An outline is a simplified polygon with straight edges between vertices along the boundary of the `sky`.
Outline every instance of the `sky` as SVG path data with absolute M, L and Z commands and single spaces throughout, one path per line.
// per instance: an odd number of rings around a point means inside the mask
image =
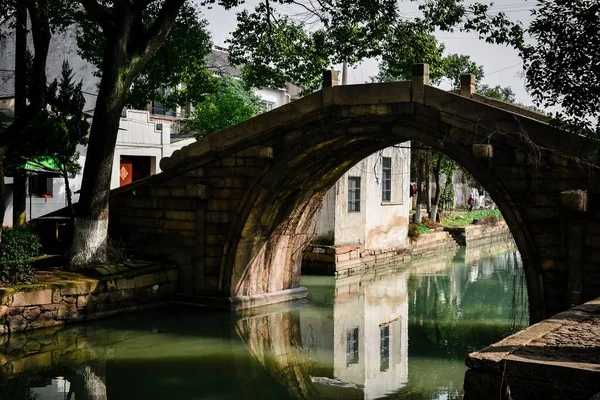
M 485 75 L 483 82 L 491 86 L 511 86 L 516 95 L 517 101 L 530 106 L 532 101 L 525 89 L 522 76 L 522 63 L 516 50 L 503 46 L 489 44 L 479 40 L 476 34 L 461 32 L 436 32 L 435 36 L 445 45 L 447 54 L 454 53 L 468 55 L 478 64 L 483 66 Z M 215 45 L 226 46 L 225 41 L 236 26 L 235 12 L 225 10 L 217 5 L 213 9 L 202 8 L 205 16 L 209 23 L 209 29 Z M 508 17 L 522 22 L 527 25 L 531 19 L 531 10 L 535 3 L 530 0 L 500 0 L 494 2 L 490 12 L 505 12 Z M 350 67 L 348 75 L 348 83 L 360 83 L 369 82 L 371 77 L 376 75 L 378 71 L 378 64 L 375 59 L 364 60 L 361 64 Z M 400 4 L 406 17 L 414 17 L 418 15 L 418 2 L 403 0 Z M 245 5 L 237 9 L 253 8 L 258 0 L 249 0 Z M 280 6 L 279 12 L 290 11 L 289 7 Z M 341 65 L 334 68 L 341 71 Z M 449 89 L 449 87 L 440 86 L 445 89 Z M 489 2 L 482 0 L 485 4 Z

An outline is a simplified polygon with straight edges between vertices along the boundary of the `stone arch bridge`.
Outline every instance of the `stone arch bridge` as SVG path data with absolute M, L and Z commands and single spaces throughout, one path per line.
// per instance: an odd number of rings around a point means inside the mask
M 261 305 L 305 295 L 305 289 L 299 287 L 301 255 L 310 223 L 326 191 L 354 164 L 376 151 L 407 140 L 417 140 L 450 156 L 470 172 L 492 196 L 505 218 L 522 256 L 528 286 L 531 322 L 535 322 L 569 307 L 600 295 L 600 216 L 597 205 L 600 188 L 594 176 L 598 161 L 581 162 L 586 139 L 549 126 L 543 116 L 518 107 L 488 99 L 474 93 L 474 78 L 464 75 L 461 89 L 453 94 L 428 85 L 428 65 L 415 65 L 412 82 L 333 86 L 331 71 L 324 73 L 324 86 L 322 90 L 233 127 L 210 135 L 161 161 L 162 173 L 115 190 L 111 193 L 109 234 L 135 244 L 140 252 L 164 257 L 177 263 L 180 269 L 179 292 L 183 300 L 236 309 Z

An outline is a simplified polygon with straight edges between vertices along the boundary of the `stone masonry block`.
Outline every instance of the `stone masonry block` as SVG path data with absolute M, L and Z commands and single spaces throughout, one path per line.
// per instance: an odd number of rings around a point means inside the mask
M 171 282 L 175 282 L 177 281 L 178 273 L 177 269 L 170 269 L 167 271 L 168 281 Z
M 159 283 L 159 275 L 155 273 L 153 274 L 149 274 L 135 277 L 133 280 L 134 284 L 134 288 L 142 288 L 151 286 Z
M 232 216 L 230 212 L 224 212 L 210 211 L 206 213 L 206 221 L 212 223 L 227 223 L 231 222 L 232 218 Z
M 172 230 L 195 231 L 195 222 L 188 221 L 170 220 L 160 220 L 159 225 L 161 229 Z
M 195 221 L 196 219 L 196 213 L 193 211 L 183 211 L 169 210 L 165 210 L 164 213 L 164 217 L 167 219 L 175 220 L 188 221 Z
M 19 307 L 35 305 L 50 304 L 52 303 L 52 289 L 43 289 L 39 290 L 35 290 L 24 292 L 20 292 L 14 293 L 13 298 L 12 307 Z

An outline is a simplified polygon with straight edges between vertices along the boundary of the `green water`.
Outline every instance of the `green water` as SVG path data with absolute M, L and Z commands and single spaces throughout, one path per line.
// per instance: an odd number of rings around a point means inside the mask
M 305 276 L 302 282 L 310 291 L 309 300 L 257 310 L 252 314 L 234 316 L 228 313 L 175 307 L 54 330 L 40 331 L 0 340 L 0 399 L 281 399 L 461 399 L 465 356 L 469 352 L 491 344 L 527 323 L 524 281 L 519 256 L 513 251 L 490 246 L 473 251 L 462 249 L 457 253 L 384 269 L 370 270 L 358 276 L 339 278 Z

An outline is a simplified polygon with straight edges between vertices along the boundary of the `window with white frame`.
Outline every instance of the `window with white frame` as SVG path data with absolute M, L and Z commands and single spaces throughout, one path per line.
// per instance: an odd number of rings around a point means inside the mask
M 348 177 L 348 212 L 360 212 L 360 204 L 361 192 L 360 194 L 361 178 L 359 177 Z
M 392 159 L 389 157 L 382 157 L 382 202 L 391 202 L 392 194 Z

